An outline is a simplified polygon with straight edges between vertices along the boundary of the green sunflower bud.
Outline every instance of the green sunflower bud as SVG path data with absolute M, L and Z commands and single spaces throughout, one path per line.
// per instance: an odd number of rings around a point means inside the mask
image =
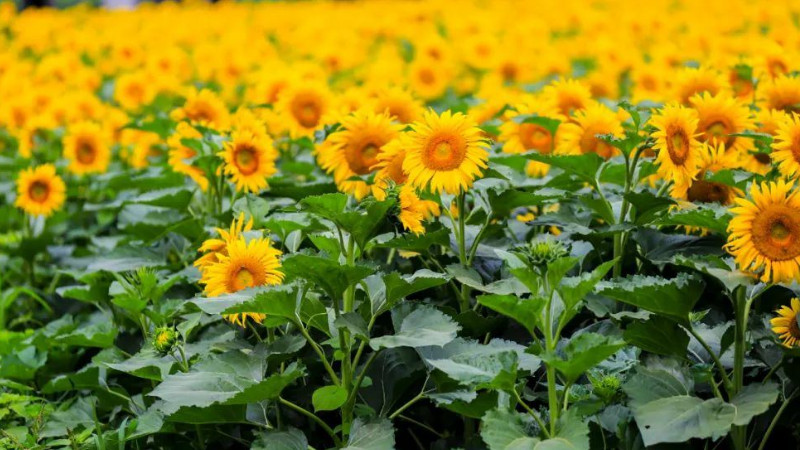
M 165 327 L 160 327 L 155 330 L 153 335 L 152 344 L 156 351 L 163 355 L 168 354 L 171 352 L 178 338 L 177 332 L 171 327 Z

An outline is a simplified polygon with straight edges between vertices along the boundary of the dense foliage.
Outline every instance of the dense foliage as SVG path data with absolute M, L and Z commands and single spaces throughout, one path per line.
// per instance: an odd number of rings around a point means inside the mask
M 678 448 L 763 449 L 800 446 L 796 407 L 800 380 L 800 190 L 795 183 L 800 170 L 800 8 L 793 2 L 704 1 L 434 2 L 145 3 L 131 12 L 81 8 L 16 11 L 11 2 L 0 6 L 0 449 L 445 449 L 532 450 Z

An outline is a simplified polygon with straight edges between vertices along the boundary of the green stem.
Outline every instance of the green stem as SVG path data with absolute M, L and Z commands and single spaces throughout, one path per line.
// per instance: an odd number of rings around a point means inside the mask
M 301 414 L 304 415 L 316 423 L 331 437 L 334 442 L 336 447 L 338 448 L 342 446 L 342 442 L 341 441 L 333 430 L 323 421 L 319 417 L 307 410 L 281 397 L 278 397 L 279 402 L 283 405 L 288 407 Z
M 744 385 L 744 361 L 746 349 L 746 335 L 749 313 L 752 299 L 746 299 L 746 292 L 745 288 L 739 287 L 734 294 L 735 320 L 734 355 L 733 385 L 728 397 L 733 397 L 741 391 Z M 734 426 L 731 430 L 731 436 L 735 450 L 744 450 L 746 447 L 746 426 Z
M 320 360 L 323 364 L 327 372 L 331 378 L 334 384 L 338 386 L 342 384 L 335 372 L 332 368 L 326 357 L 324 353 L 317 343 L 316 343 L 302 324 L 298 322 L 297 327 L 303 336 L 309 343 L 320 358 Z
M 797 394 L 800 388 L 796 388 L 788 397 L 786 397 L 783 403 L 778 410 L 769 425 L 764 435 L 758 448 L 758 450 L 764 450 L 771 434 L 779 419 L 782 415 L 791 402 Z
M 558 420 L 560 408 L 559 409 L 556 382 L 556 375 L 555 368 L 548 364 L 546 364 L 546 371 L 548 387 L 548 398 L 550 417 L 550 436 L 555 435 L 556 431 L 556 425 Z
M 456 203 L 458 211 L 458 219 L 457 223 L 458 227 L 458 233 L 455 234 L 458 242 L 459 260 L 462 266 L 468 269 L 469 265 L 466 248 L 465 228 L 465 211 L 464 207 L 465 199 L 465 194 L 462 190 L 456 197 Z M 460 311 L 463 313 L 469 310 L 469 302 L 468 287 L 462 284 L 461 288 L 460 303 Z
M 697 340 L 710 356 L 717 367 L 719 371 L 723 381 L 723 385 L 726 391 L 727 392 L 731 392 L 732 384 L 730 379 L 725 368 L 722 364 L 720 359 L 716 354 L 704 340 L 696 331 L 693 327 L 690 326 L 686 328 L 695 339 Z
M 551 436 L 544 422 L 538 414 L 525 403 L 519 394 L 516 389 L 513 389 L 514 396 L 518 403 L 535 419 L 538 424 L 540 428 L 548 438 Z

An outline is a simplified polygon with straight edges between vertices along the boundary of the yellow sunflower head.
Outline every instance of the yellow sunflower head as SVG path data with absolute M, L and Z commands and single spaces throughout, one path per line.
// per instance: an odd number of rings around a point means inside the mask
M 545 87 L 542 92 L 544 100 L 552 105 L 563 116 L 569 118 L 573 116 L 576 112 L 582 110 L 592 103 L 592 96 L 590 87 L 580 81 L 569 79 L 558 80 Z
M 788 119 L 789 115 L 782 110 L 766 109 L 761 109 L 755 113 L 754 119 L 757 126 L 755 131 L 768 134 L 775 136 L 781 123 Z
M 403 164 L 406 153 L 400 138 L 396 138 L 382 147 L 382 151 L 377 155 L 377 162 L 374 166 L 375 172 L 373 194 L 377 199 L 382 201 L 385 197 L 385 191 L 393 185 L 400 185 L 406 182 L 407 178 L 407 174 L 403 171 Z
M 121 75 L 116 79 L 114 89 L 114 98 L 121 107 L 129 111 L 136 111 L 144 105 L 148 104 L 155 98 L 156 92 L 153 85 L 153 81 L 143 72 L 135 72 Z
M 383 147 L 398 136 L 400 132 L 400 125 L 393 122 L 391 116 L 385 113 L 377 114 L 367 110 L 360 110 L 342 119 L 340 129 L 328 136 L 326 142 L 317 148 L 317 158 L 320 165 L 326 172 L 333 174 L 334 180 L 341 191 L 355 195 L 359 200 L 369 193 L 369 188 L 366 182 L 352 179 L 357 176 L 369 174 L 374 170 Z
M 403 124 L 409 124 L 419 119 L 424 111 L 424 107 L 421 101 L 417 99 L 409 92 L 397 87 L 380 90 L 375 96 L 374 107 L 376 113 L 388 113 L 395 120 Z
M 278 155 L 273 146 L 272 140 L 265 134 L 258 136 L 246 131 L 233 133 L 230 141 L 226 142 L 224 150 L 218 154 L 225 160 L 224 171 L 236 185 L 238 191 L 257 192 L 269 186 L 266 179 L 276 173 L 275 161 Z
M 791 118 L 787 118 L 779 124 L 772 147 L 771 157 L 777 164 L 778 168 L 782 175 L 791 178 L 795 178 L 800 171 L 800 117 L 795 113 Z
M 748 106 L 740 101 L 726 94 L 712 95 L 705 93 L 690 98 L 691 106 L 697 111 L 698 119 L 697 131 L 699 134 L 698 138 L 701 142 L 716 143 L 724 143 L 726 148 L 730 151 L 742 153 L 754 148 L 752 139 L 732 135 L 755 127 L 751 118 Z
M 769 109 L 780 110 L 787 113 L 800 113 L 800 78 L 783 75 L 771 80 L 766 81 L 763 87 L 758 90 L 763 96 L 762 105 L 763 109 Z
M 724 90 L 727 85 L 725 77 L 716 70 L 704 67 L 698 68 L 684 68 L 676 73 L 673 86 L 675 91 L 674 96 L 675 100 L 684 105 L 689 105 L 691 98 L 697 94 L 708 93 L 712 95 L 716 95 Z
M 211 297 L 237 292 L 251 287 L 280 284 L 285 276 L 281 270 L 280 256 L 281 252 L 271 246 L 269 240 L 262 238 L 252 239 L 248 242 L 241 234 L 234 240 L 228 241 L 226 246 L 227 256 L 217 252 L 218 261 L 205 267 L 200 283 L 205 285 L 205 293 Z M 248 317 L 259 323 L 266 317 L 262 314 L 256 313 L 241 313 L 224 316 L 227 320 L 243 326 Z
M 422 120 L 413 124 L 412 129 L 405 137 L 406 154 L 402 169 L 408 176 L 408 183 L 419 189 L 429 189 L 435 193 L 446 192 L 450 194 L 456 194 L 469 188 L 487 166 L 488 152 L 480 130 L 475 123 L 463 114 L 446 111 L 438 116 L 432 109 L 424 113 Z
M 21 171 L 17 180 L 17 196 L 15 205 L 31 215 L 49 216 L 54 212 L 62 207 L 66 198 L 66 186 L 62 179 L 57 175 L 55 166 L 51 164 L 46 164 L 33 168 L 29 168 Z
M 418 235 L 426 233 L 423 222 L 433 216 L 438 216 L 440 212 L 438 204 L 432 201 L 421 199 L 410 185 L 404 185 L 400 188 L 398 196 L 400 212 L 398 218 L 405 229 Z
M 649 123 L 657 129 L 652 136 L 656 138 L 654 147 L 657 151 L 657 162 L 659 166 L 659 172 L 662 178 L 680 183 L 688 184 L 696 175 L 700 162 L 700 143 L 695 137 L 698 121 L 696 111 L 676 104 L 666 106 L 658 113 L 653 115 Z
M 750 198 L 736 198 L 736 206 L 730 210 L 734 216 L 728 227 L 729 235 L 725 249 L 733 255 L 739 268 L 744 271 L 759 274 L 762 281 L 778 283 L 800 279 L 800 198 L 794 188 L 794 184 L 780 180 L 776 182 L 753 184 L 750 189 Z
M 785 305 L 776 311 L 777 316 L 771 319 L 772 330 L 779 338 L 782 342 L 784 346 L 791 348 L 800 346 L 800 326 L 798 323 L 798 314 L 800 314 L 800 299 L 792 297 L 790 305 Z
M 203 273 L 206 267 L 218 262 L 217 254 L 227 255 L 227 243 L 239 239 L 243 232 L 250 231 L 253 227 L 253 220 L 252 216 L 248 221 L 245 221 L 245 215 L 243 211 L 239 216 L 232 221 L 229 229 L 215 228 L 216 232 L 219 237 L 206 239 L 200 247 L 199 252 L 204 254 L 195 261 L 193 265 L 198 268 Z
M 419 58 L 409 65 L 409 71 L 408 78 L 410 86 L 415 93 L 421 98 L 427 100 L 433 100 L 439 98 L 444 94 L 446 89 L 452 78 L 452 71 L 448 63 L 427 58 Z
M 327 86 L 319 82 L 296 83 L 286 88 L 280 93 L 276 107 L 286 122 L 286 126 L 292 137 L 308 136 L 324 125 L 331 108 L 331 96 Z
M 68 169 L 75 174 L 102 173 L 107 170 L 111 157 L 111 152 L 107 137 L 100 125 L 92 122 L 80 122 L 71 126 L 63 139 L 63 150 L 65 158 L 70 162 Z
M 593 102 L 575 114 L 573 122 L 567 123 L 559 127 L 557 151 L 562 154 L 576 154 L 595 153 L 606 159 L 611 157 L 619 152 L 616 148 L 597 136 L 610 134 L 616 136 L 622 136 L 623 128 L 618 114 L 600 103 Z
M 193 89 L 188 92 L 184 105 L 176 109 L 171 113 L 171 117 L 175 120 L 186 120 L 192 124 L 199 125 L 218 130 L 224 130 L 229 127 L 230 113 L 221 98 L 211 90 L 207 89 L 198 90 Z

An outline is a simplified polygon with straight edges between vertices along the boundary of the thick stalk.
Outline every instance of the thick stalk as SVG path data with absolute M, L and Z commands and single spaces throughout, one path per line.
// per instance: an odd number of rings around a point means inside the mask
M 351 357 L 350 340 L 349 331 L 342 327 L 339 331 L 340 348 L 342 352 L 342 359 L 341 374 L 342 384 L 345 388 L 348 394 L 348 399 L 353 395 L 354 386 L 353 383 L 353 369 Z M 353 312 L 355 300 L 355 285 L 351 285 L 344 291 L 343 308 L 343 313 Z M 349 430 L 353 420 L 353 406 L 348 401 L 342 409 L 342 422 L 345 435 L 349 434 Z M 350 235 L 347 247 L 345 255 L 348 266 L 355 266 L 355 240 Z
M 743 288 L 738 288 L 734 294 L 735 321 L 734 354 L 734 367 L 732 384 L 733 384 L 729 397 L 733 397 L 740 392 L 744 385 L 744 361 L 746 349 L 746 334 L 750 307 L 752 300 L 746 298 L 746 290 Z M 744 450 L 746 447 L 746 426 L 734 426 L 731 430 L 731 435 L 735 450 Z

